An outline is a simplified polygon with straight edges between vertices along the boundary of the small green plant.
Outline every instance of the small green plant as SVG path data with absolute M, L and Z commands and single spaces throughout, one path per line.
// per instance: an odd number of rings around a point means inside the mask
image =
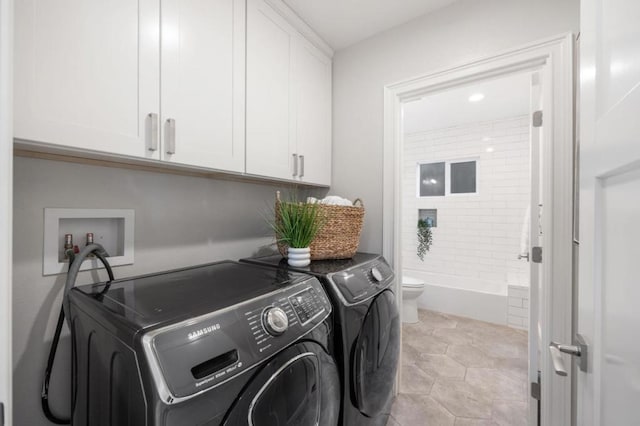
M 324 219 L 318 204 L 314 203 L 284 202 L 278 201 L 273 212 L 273 219 L 268 219 L 268 223 L 275 233 L 277 242 L 281 243 L 293 248 L 308 248 L 324 224 Z
M 431 226 L 423 219 L 419 219 L 417 225 L 417 235 L 418 239 L 417 254 L 421 261 L 424 261 L 424 257 L 427 251 L 429 251 L 432 244 L 432 235 Z

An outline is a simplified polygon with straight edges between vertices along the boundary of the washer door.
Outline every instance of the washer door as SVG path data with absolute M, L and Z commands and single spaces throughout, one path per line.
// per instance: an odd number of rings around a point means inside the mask
M 224 425 L 275 426 L 337 426 L 340 406 L 340 382 L 336 364 L 319 344 L 311 342 L 303 342 L 288 348 L 277 355 L 254 375 L 240 395 L 227 415 Z
M 353 376 L 354 391 L 357 407 L 363 414 L 369 417 L 375 417 L 385 412 L 392 397 L 400 350 L 400 331 L 399 316 L 394 294 L 387 290 L 379 295 L 372 303 L 365 317 L 361 331 L 356 344 L 354 353 Z

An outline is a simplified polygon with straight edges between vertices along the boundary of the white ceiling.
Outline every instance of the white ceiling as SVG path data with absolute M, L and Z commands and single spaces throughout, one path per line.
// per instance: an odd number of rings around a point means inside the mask
M 493 80 L 489 80 L 429 95 L 419 100 L 405 104 L 403 110 L 403 124 L 405 133 L 412 133 L 445 128 L 463 124 L 494 120 L 529 113 L 531 77 L 531 73 L 524 73 Z M 486 97 L 478 102 L 469 102 L 469 96 L 480 92 Z
M 282 0 L 290 7 L 332 47 L 336 50 L 344 48 L 381 32 L 402 24 L 427 13 L 453 3 L 456 0 L 313 0 Z

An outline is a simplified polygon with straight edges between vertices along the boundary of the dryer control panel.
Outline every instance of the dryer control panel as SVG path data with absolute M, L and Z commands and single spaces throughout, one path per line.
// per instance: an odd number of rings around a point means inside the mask
M 298 340 L 325 320 L 330 314 L 332 309 L 328 298 L 317 278 L 306 275 L 293 273 L 289 284 L 273 292 L 206 315 L 148 333 L 142 339 L 154 379 L 159 389 L 166 389 L 162 399 L 167 403 L 179 402 L 197 393 L 223 383 L 263 362 L 271 356 Z
M 373 261 L 338 272 L 328 274 L 327 277 L 330 283 L 346 305 L 352 305 L 360 303 L 374 296 L 392 285 L 394 278 L 394 274 L 391 268 L 382 257 Z

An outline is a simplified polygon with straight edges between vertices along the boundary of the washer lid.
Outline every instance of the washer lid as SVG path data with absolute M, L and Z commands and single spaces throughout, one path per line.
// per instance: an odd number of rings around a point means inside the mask
M 103 283 L 76 287 L 73 291 L 79 291 L 92 297 L 110 311 L 141 328 L 168 322 L 173 322 L 198 316 L 267 294 L 305 279 L 304 275 L 230 261 L 219 262 L 113 281 L 111 284 Z

